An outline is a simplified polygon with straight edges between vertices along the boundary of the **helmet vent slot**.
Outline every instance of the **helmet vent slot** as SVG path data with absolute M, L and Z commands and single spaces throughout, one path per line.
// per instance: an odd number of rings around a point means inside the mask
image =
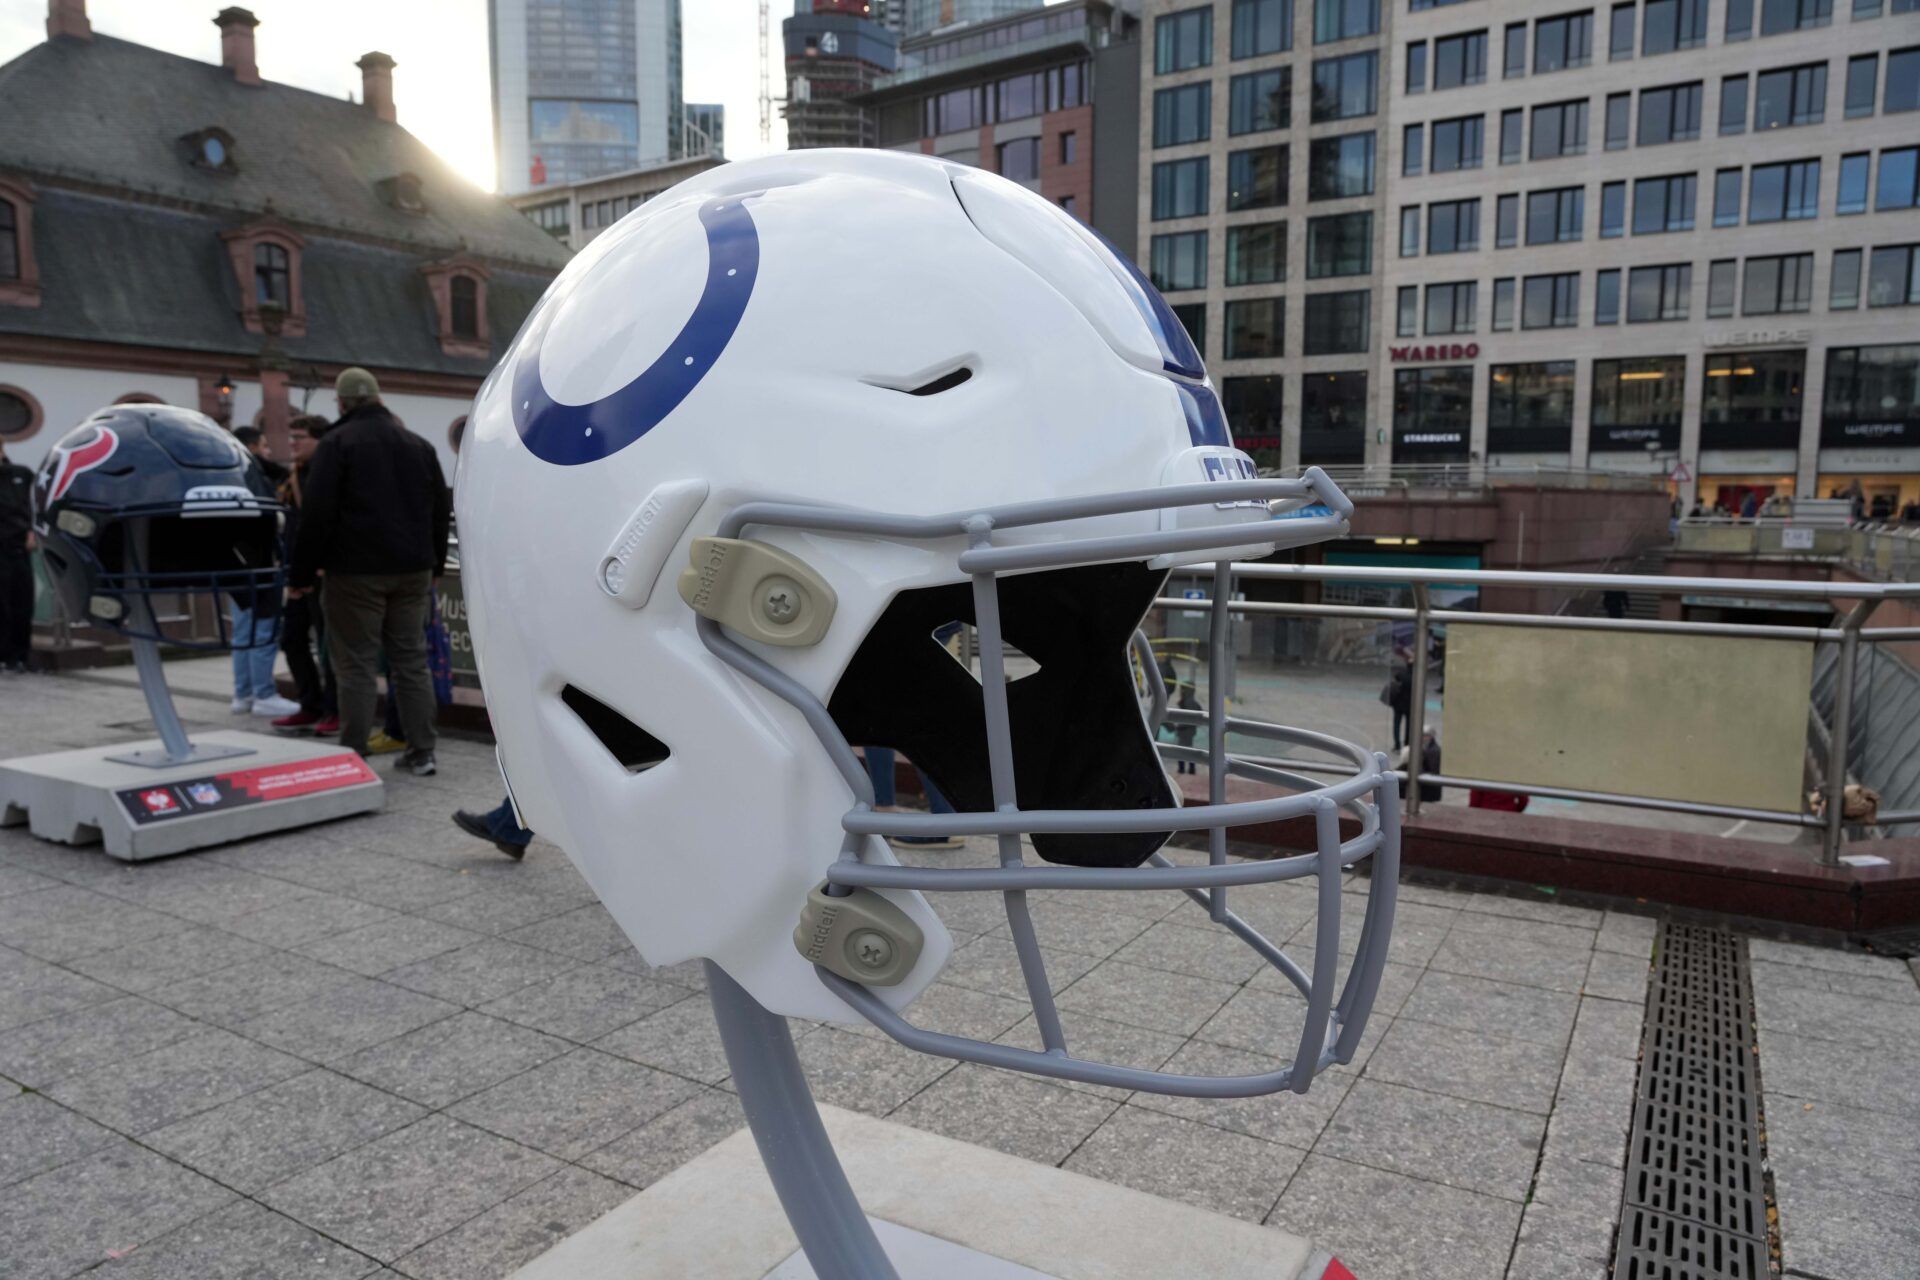
M 933 629 L 932 637 L 969 675 L 977 683 L 981 682 L 981 650 L 978 630 L 970 623 L 954 620 Z M 1036 674 L 1041 670 L 1039 662 L 1009 642 L 1002 642 L 1004 681 L 1011 684 Z
M 561 699 L 594 735 L 622 767 L 633 773 L 641 772 L 665 761 L 671 755 L 668 746 L 615 710 L 572 684 L 562 690 Z
M 970 367 L 963 365 L 922 385 L 907 390 L 907 394 L 918 396 L 931 396 L 953 389 L 967 382 L 973 375 Z

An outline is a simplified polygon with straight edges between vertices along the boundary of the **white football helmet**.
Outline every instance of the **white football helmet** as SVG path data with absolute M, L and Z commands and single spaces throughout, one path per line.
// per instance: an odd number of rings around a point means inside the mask
M 1193 1094 L 1303 1089 L 1317 1067 L 1351 1057 L 1372 1002 L 1390 928 L 1398 826 L 1385 760 L 1325 738 L 1233 722 L 1232 729 L 1333 751 L 1348 772 L 1331 786 L 1214 753 L 1215 805 L 1182 809 L 1153 743 L 1159 715 L 1191 717 L 1225 742 L 1225 712 L 1141 714 L 1129 647 L 1171 564 L 1224 563 L 1342 534 L 1352 505 L 1324 476 L 1262 481 L 1232 441 L 1196 351 L 1166 304 L 1124 257 L 1046 199 L 984 171 L 899 152 L 815 150 L 726 164 L 680 184 L 605 231 L 563 270 L 475 401 L 463 447 L 457 497 L 465 597 L 504 772 L 523 821 L 565 849 L 649 963 L 708 958 L 776 1014 L 876 1024 L 915 1048 L 1047 1074 Z M 1307 999 L 1303 1071 L 1205 1082 L 921 1032 L 900 1015 L 946 963 L 952 940 L 918 889 L 1001 891 L 1047 1045 L 1061 1037 L 1024 893 L 1045 888 L 1184 888 L 1291 977 Z M 1319 874 L 1322 910 L 1312 978 L 1225 910 L 1225 887 Z M 877 813 L 854 745 L 901 748 L 962 811 L 949 817 Z M 997 865 L 901 868 L 883 837 L 931 830 L 1000 837 Z M 1317 815 L 1318 852 L 1267 862 L 1227 863 L 1228 827 Z M 1373 855 L 1377 874 L 1351 978 L 1335 1003 L 1341 868 Z M 1214 832 L 1210 865 L 1176 866 L 1157 852 L 1174 828 Z M 978 679 L 934 637 L 955 622 L 978 625 L 983 655 Z M 1229 771 L 1293 788 L 1271 799 L 1221 804 Z M 1040 670 L 1009 685 L 1002 676 L 1002 639 L 1038 661 Z M 1021 833 L 1046 864 L 1023 865 Z

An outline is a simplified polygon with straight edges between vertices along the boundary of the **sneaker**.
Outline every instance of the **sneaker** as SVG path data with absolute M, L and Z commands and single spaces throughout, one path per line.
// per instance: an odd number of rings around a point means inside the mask
M 320 720 L 319 714 L 303 710 L 293 714 L 279 717 L 271 721 L 271 728 L 285 732 L 309 732 Z
M 472 836 L 493 843 L 498 850 L 517 861 L 524 859 L 526 847 L 497 838 L 489 828 L 483 816 L 462 810 L 453 812 L 452 819 L 459 828 Z
M 400 766 L 417 777 L 426 777 L 436 775 L 437 767 L 434 753 L 430 750 L 417 752 L 409 750 L 402 755 Z
M 301 711 L 300 704 L 284 697 L 274 695 L 267 698 L 253 700 L 250 713 L 256 717 L 275 719 L 296 715 Z
M 242 697 L 236 696 L 231 700 L 230 709 L 233 714 L 248 714 L 252 709 L 254 704 L 250 697 Z
M 407 751 L 406 741 L 391 737 L 382 730 L 376 730 L 369 736 L 366 754 L 370 756 Z
M 316 736 L 337 736 L 340 731 L 340 721 L 338 715 L 331 715 L 320 718 L 312 727 L 312 733 Z

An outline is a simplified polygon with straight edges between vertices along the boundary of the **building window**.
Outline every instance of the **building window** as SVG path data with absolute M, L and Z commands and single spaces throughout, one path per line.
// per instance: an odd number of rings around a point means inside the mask
M 1714 227 L 1729 227 L 1739 225 L 1741 216 L 1742 170 L 1736 168 L 1718 170 L 1715 178 L 1713 220 Z
M 1379 30 L 1380 0 L 1314 0 L 1314 37 L 1316 45 L 1377 34 Z
M 1538 106 L 1532 110 L 1532 136 L 1530 158 L 1538 160 L 1585 154 L 1587 142 L 1588 102 L 1582 99 L 1576 101 Z
M 1421 211 L 1419 206 L 1408 206 L 1402 209 L 1401 216 L 1400 257 L 1417 257 L 1420 252 L 1420 217 Z
M 1577 326 L 1579 306 L 1579 274 L 1575 272 L 1525 277 L 1522 286 L 1521 324 L 1523 329 L 1540 329 Z
M 476 340 L 479 336 L 479 281 L 468 275 L 455 275 L 450 282 L 451 335 L 457 339 Z
M 1305 301 L 1305 321 L 1304 354 L 1310 356 L 1366 353 L 1369 343 L 1370 290 L 1309 294 Z
M 1920 146 L 1898 149 L 1883 150 L 1880 155 L 1875 204 L 1876 211 L 1884 211 L 1920 207 Z
M 20 251 L 19 218 L 14 203 L 0 198 L 0 280 L 11 281 L 20 279 L 22 272 L 22 255 Z
M 1565 452 L 1571 447 L 1575 370 L 1574 361 L 1555 361 L 1546 363 L 1497 365 L 1489 368 L 1488 447 L 1489 452 Z
M 1288 127 L 1290 123 L 1291 68 L 1285 66 L 1234 76 L 1230 82 L 1230 110 L 1229 133 L 1235 135 Z
M 1625 235 L 1626 200 L 1627 189 L 1625 181 L 1614 181 L 1603 184 L 1601 205 L 1600 238 L 1617 238 Z
M 1571 187 L 1562 189 L 1529 193 L 1527 197 L 1527 225 L 1526 242 L 1530 245 L 1580 241 L 1583 237 L 1584 187 Z
M 1649 444 L 1668 450 L 1677 449 L 1684 400 L 1685 356 L 1658 356 L 1631 359 L 1595 361 L 1593 369 L 1592 437 L 1590 447 L 1595 451 L 1643 450 Z
M 1283 378 L 1279 375 L 1228 377 L 1222 382 L 1222 404 L 1236 445 L 1250 453 L 1277 454 L 1283 444 Z M 1277 464 L 1279 458 L 1273 457 L 1270 462 Z
M 1308 258 L 1307 279 L 1369 274 L 1371 270 L 1372 212 L 1364 211 L 1309 219 L 1307 245 Z
M 1732 136 L 1744 133 L 1746 128 L 1749 83 L 1746 74 L 1723 77 L 1718 130 L 1721 136 Z
M 1429 254 L 1440 254 L 1477 251 L 1480 247 L 1479 234 L 1480 198 L 1435 203 L 1428 208 L 1427 250 Z
M 1691 264 L 1675 265 L 1632 268 L 1628 278 L 1627 319 L 1629 323 L 1646 323 L 1687 320 L 1691 285 Z
M 1059 134 L 1059 163 L 1063 165 L 1071 165 L 1077 162 L 1077 131 L 1067 131 Z
M 1486 75 L 1487 32 L 1483 30 L 1439 39 L 1434 42 L 1434 87 L 1436 91 L 1483 83 Z
M 1643 90 L 1640 94 L 1637 145 L 1647 146 L 1699 139 L 1700 131 L 1703 84 L 1695 83 Z
M 1753 0 L 1728 0 L 1725 27 L 1725 39 L 1729 44 L 1750 39 L 1752 35 Z
M 1827 86 L 1827 66 L 1823 63 L 1760 73 L 1756 81 L 1754 129 L 1758 131 L 1823 123 Z
M 1156 220 L 1203 215 L 1207 212 L 1208 156 L 1202 156 L 1158 163 L 1153 168 L 1152 218 Z
M 1596 325 L 1617 325 L 1620 319 L 1621 285 L 1621 271 L 1617 269 L 1607 269 L 1596 272 L 1594 321 Z
M 1203 82 L 1156 90 L 1154 97 L 1154 147 L 1160 147 L 1186 144 L 1205 140 L 1210 136 L 1211 82 Z
M 1206 283 L 1207 231 L 1198 231 L 1154 235 L 1150 240 L 1149 274 L 1154 286 L 1164 292 L 1204 288 Z
M 1867 306 L 1872 308 L 1920 305 L 1920 246 L 1874 247 L 1870 260 L 1868 281 Z
M 1313 65 L 1313 80 L 1310 118 L 1314 123 L 1372 115 L 1377 110 L 1377 52 L 1369 51 L 1344 57 L 1316 61 Z
M 1628 0 L 1628 2 L 1615 4 L 1612 9 L 1610 22 L 1609 61 L 1631 60 L 1634 53 L 1634 34 L 1637 4 L 1635 0 Z
M 1519 226 L 1519 196 L 1515 194 L 1499 195 L 1496 200 L 1496 249 L 1514 248 L 1518 244 Z
M 1706 42 L 1708 0 L 1647 0 L 1644 11 L 1641 52 L 1645 55 L 1656 55 L 1699 46 Z
M 1431 172 L 1438 173 L 1481 168 L 1483 161 L 1484 116 L 1474 116 L 1435 121 L 1432 128 Z
M 1749 316 L 1803 313 L 1811 309 L 1813 254 L 1803 254 L 1748 258 L 1745 264 L 1742 314 Z
M 1634 186 L 1633 234 L 1638 235 L 1688 231 L 1694 229 L 1697 198 L 1697 177 L 1692 174 L 1637 179 Z
M 1271 358 L 1281 358 L 1284 354 L 1284 298 L 1268 298 L 1231 300 L 1225 304 L 1225 344 L 1224 358 L 1229 360 Z
M 1519 107 L 1502 111 L 1500 121 L 1500 163 L 1504 165 L 1518 163 L 1524 158 L 1524 110 Z
M 1748 220 L 1750 224 L 1789 220 L 1803 220 L 1817 217 L 1820 168 L 1820 160 L 1812 160 L 1753 166 L 1750 172 L 1748 200 Z
M 1879 58 L 1877 52 L 1853 57 L 1849 60 L 1846 78 L 1844 116 L 1848 119 L 1868 117 L 1874 114 L 1877 94 Z
M 1375 134 L 1370 132 L 1310 140 L 1309 149 L 1309 200 L 1313 201 L 1371 195 L 1374 189 Z
M 255 301 L 257 306 L 276 306 L 284 312 L 291 309 L 291 280 L 290 257 L 286 248 L 278 244 L 262 243 L 254 246 L 254 269 Z
M 1408 43 L 1405 83 L 1405 92 L 1409 95 L 1424 93 L 1427 87 L 1428 67 L 1428 44 L 1424 41 Z
M 1368 375 L 1364 370 L 1307 374 L 1303 379 L 1300 452 L 1301 465 L 1323 465 L 1363 460 L 1367 414 Z
M 1418 332 L 1419 306 L 1419 286 L 1403 286 L 1397 290 L 1396 320 L 1395 335 L 1399 337 L 1409 337 L 1416 336 Z
M 1233 286 L 1279 283 L 1287 279 L 1287 224 L 1283 221 L 1234 225 L 1227 230 L 1226 285 Z
M 1863 253 L 1860 249 L 1835 250 L 1832 260 L 1829 309 L 1836 311 L 1857 309 L 1860 301 L 1860 283 Z
M 1832 0 L 1762 0 L 1761 17 L 1761 35 L 1768 36 L 1803 29 L 1825 26 L 1831 22 Z
M 1523 21 L 1508 24 L 1505 29 L 1503 64 L 1503 78 L 1520 78 L 1525 76 L 1527 68 L 1527 23 Z
M 1424 171 L 1424 126 L 1420 124 L 1405 125 L 1403 136 L 1403 176 L 1416 176 Z
M 1890 113 L 1920 110 L 1920 47 L 1890 51 L 1888 55 L 1883 111 Z
M 1229 153 L 1228 162 L 1227 210 L 1231 212 L 1249 209 L 1285 206 L 1288 201 L 1289 169 L 1289 146 L 1279 145 Z
M 1011 180 L 1025 182 L 1039 181 L 1040 173 L 1040 137 L 1030 137 L 1010 140 L 996 146 L 999 174 Z
M 1395 455 L 1466 455 L 1470 440 L 1473 370 L 1472 365 L 1396 369 L 1394 389 Z
M 1188 334 L 1193 343 L 1195 350 L 1204 356 L 1206 348 L 1206 305 L 1203 301 L 1184 304 L 1173 304 L 1171 309 Z
M 1293 0 L 1233 0 L 1231 30 L 1231 58 L 1239 59 L 1287 51 L 1292 47 L 1293 17 Z
M 1842 215 L 1862 214 L 1867 211 L 1868 204 L 1871 155 L 1864 152 L 1843 156 L 1841 160 L 1835 213 Z
M 1426 285 L 1425 306 L 1425 332 L 1427 336 L 1441 336 L 1473 333 L 1476 327 L 1477 284 L 1468 282 Z
M 1829 349 L 1826 369 L 1822 445 L 1839 446 L 1888 443 L 1889 439 L 1911 445 L 1920 429 L 1920 343 Z
M 1606 101 L 1605 133 L 1604 148 L 1609 151 L 1625 149 L 1630 145 L 1631 93 L 1622 92 L 1609 95 Z
M 1724 319 L 1734 315 L 1737 283 L 1737 261 L 1729 259 L 1711 262 L 1710 269 L 1707 308 L 1707 319 Z
M 1513 330 L 1515 323 L 1517 281 L 1511 277 L 1494 279 L 1493 286 L 1491 329 L 1495 332 L 1507 332 Z
M 1588 11 L 1541 20 L 1535 23 L 1533 71 L 1535 75 L 1588 66 L 1591 61 L 1593 25 L 1593 13 Z
M 1155 74 L 1165 74 L 1209 65 L 1211 61 L 1212 41 L 1212 9 L 1210 5 L 1160 16 L 1155 23 Z
M 1798 444 L 1803 411 L 1803 390 L 1806 356 L 1804 351 L 1762 351 L 1706 357 L 1702 397 L 1702 448 L 1793 448 Z

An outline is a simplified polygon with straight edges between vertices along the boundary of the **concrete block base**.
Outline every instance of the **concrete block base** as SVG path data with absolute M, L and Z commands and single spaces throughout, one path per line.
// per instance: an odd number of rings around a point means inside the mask
M 825 1105 L 821 1114 L 849 1178 L 904 1280 L 1160 1280 L 1175 1275 L 1215 1280 L 1318 1280 L 1347 1274 L 1329 1256 L 1299 1237 L 1106 1182 Z M 749 1134 L 744 1128 L 520 1269 L 512 1280 L 629 1280 L 636 1276 L 697 1280 L 812 1280 Z
M 110 857 L 137 861 L 250 838 L 382 808 L 384 784 L 356 754 L 329 743 L 234 731 L 213 731 L 194 738 L 194 747 L 209 749 L 197 759 L 176 766 L 150 767 L 132 761 L 164 751 L 156 740 L 0 760 L 0 826 L 28 825 L 34 836 L 61 843 L 82 844 L 99 840 Z

